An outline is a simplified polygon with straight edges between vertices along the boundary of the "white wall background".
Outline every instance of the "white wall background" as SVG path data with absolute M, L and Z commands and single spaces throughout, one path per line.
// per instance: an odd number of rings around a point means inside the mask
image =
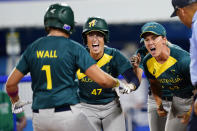
M 177 20 L 177 18 L 170 18 L 171 13 L 173 12 L 173 8 L 171 4 L 171 0 L 58 0 L 60 1 L 54 0 L 46 0 L 40 1 L 31 1 L 9 2 L 0 2 L 0 27 L 31 26 L 43 26 L 43 17 L 46 10 L 49 5 L 58 2 L 65 2 L 72 7 L 74 11 L 77 24 L 83 24 L 89 16 L 98 16 L 102 17 L 106 19 L 108 23 L 132 23 L 157 20 L 164 21 L 168 20 L 170 21 Z

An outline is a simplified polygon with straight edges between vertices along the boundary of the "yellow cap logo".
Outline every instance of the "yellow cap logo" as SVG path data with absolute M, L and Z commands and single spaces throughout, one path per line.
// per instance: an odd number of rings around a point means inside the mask
M 97 21 L 95 19 L 90 22 L 89 23 L 89 27 L 94 27 Z

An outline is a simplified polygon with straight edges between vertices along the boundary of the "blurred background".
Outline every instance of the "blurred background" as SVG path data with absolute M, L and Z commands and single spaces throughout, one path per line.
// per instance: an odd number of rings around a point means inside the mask
M 88 17 L 97 16 L 104 18 L 109 23 L 110 39 L 110 43 L 107 44 L 108 46 L 120 49 L 128 58 L 133 55 L 136 50 L 144 44 L 140 42 L 140 29 L 143 24 L 150 21 L 156 21 L 163 25 L 167 31 L 167 37 L 169 41 L 180 46 L 187 51 L 189 50 L 189 38 L 191 33 L 189 29 L 179 22 L 177 18 L 170 18 L 171 13 L 173 12 L 173 8 L 171 4 L 171 0 L 58 0 L 60 1 L 52 0 L 0 0 L 0 90 L 5 91 L 5 85 L 6 79 L 16 64 L 20 56 L 30 43 L 38 38 L 46 35 L 43 24 L 44 15 L 48 6 L 54 3 L 61 2 L 65 2 L 71 6 L 74 12 L 76 24 L 75 31 L 72 35 L 71 38 L 83 44 L 81 35 L 82 31 L 82 27 Z M 121 97 L 121 102 L 127 118 L 127 124 L 128 128 L 127 131 L 148 131 L 147 109 L 146 108 L 147 90 L 148 84 L 144 75 L 143 81 L 139 89 L 135 92 Z M 31 82 L 29 78 L 23 82 L 21 82 L 19 91 L 21 99 L 28 100 L 32 99 Z M 24 131 L 33 131 L 31 119 L 32 115 L 31 106 L 27 106 L 25 110 L 25 114 L 27 118 L 27 125 Z

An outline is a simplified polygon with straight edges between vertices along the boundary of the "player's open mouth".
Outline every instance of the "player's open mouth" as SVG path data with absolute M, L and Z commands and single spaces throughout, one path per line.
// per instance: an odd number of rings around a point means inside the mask
M 99 48 L 99 44 L 92 44 L 92 46 L 94 50 L 98 50 Z
M 150 48 L 151 54 L 152 55 L 154 55 L 156 52 L 156 48 Z
M 149 50 L 154 51 L 156 50 L 156 48 L 152 48 Z

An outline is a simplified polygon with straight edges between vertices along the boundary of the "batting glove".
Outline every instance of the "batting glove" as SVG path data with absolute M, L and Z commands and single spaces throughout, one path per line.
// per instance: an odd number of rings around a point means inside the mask
M 132 84 L 126 84 L 119 80 L 118 79 L 119 83 L 119 86 L 114 88 L 118 96 L 120 96 L 120 94 L 128 94 L 136 89 L 134 85 Z
M 29 101 L 23 102 L 25 101 L 20 101 L 20 100 L 12 104 L 12 113 L 13 113 L 17 114 L 20 113 L 24 111 L 24 106 L 28 104 L 29 104 L 33 103 Z

